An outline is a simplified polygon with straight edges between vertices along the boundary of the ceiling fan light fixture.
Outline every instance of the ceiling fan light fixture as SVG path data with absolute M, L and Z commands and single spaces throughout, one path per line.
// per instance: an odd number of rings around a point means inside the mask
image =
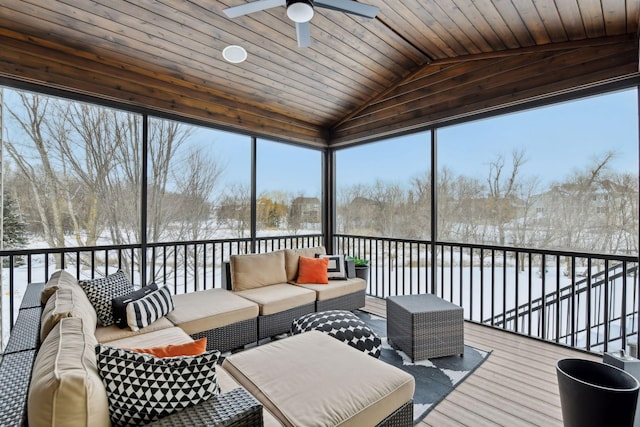
M 314 11 L 312 3 L 310 0 L 287 0 L 286 7 L 287 5 L 287 16 L 293 21 L 297 23 L 304 23 L 310 21 L 314 15 Z

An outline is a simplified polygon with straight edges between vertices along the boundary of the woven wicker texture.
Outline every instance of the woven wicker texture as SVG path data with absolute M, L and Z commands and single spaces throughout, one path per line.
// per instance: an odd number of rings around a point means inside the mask
M 408 427 L 413 426 L 413 401 L 409 401 L 376 426 L 377 427 Z
M 261 339 L 289 332 L 293 320 L 305 314 L 310 313 L 315 311 L 315 302 L 277 313 L 264 316 L 259 316 L 258 321 L 258 338 Z
M 41 307 L 34 308 L 22 309 L 19 312 L 18 317 L 11 332 L 7 346 L 5 350 L 5 354 L 27 350 L 37 349 L 39 345 L 39 340 Z
M 0 426 L 17 426 L 26 425 L 26 406 L 28 389 L 31 377 L 32 366 L 35 359 L 36 350 L 30 350 L 17 353 L 5 354 L 0 365 Z
M 410 295 L 412 296 L 391 297 L 387 298 L 387 336 L 389 343 L 405 352 L 413 361 L 464 353 L 464 314 L 462 308 L 441 299 L 433 295 Z
M 257 318 L 254 318 L 234 323 L 223 327 L 201 332 L 191 335 L 193 339 L 207 338 L 207 350 L 218 350 L 222 352 L 239 348 L 244 346 L 244 345 L 257 342 Z
M 318 312 L 330 310 L 345 310 L 350 311 L 365 307 L 365 294 L 364 290 L 359 292 L 353 293 L 330 299 L 316 302 L 316 311 Z
M 263 426 L 262 405 L 243 388 L 237 388 L 224 394 L 214 396 L 210 399 L 204 402 L 168 416 L 148 425 L 163 427 L 167 427 L 179 425 L 190 426 L 254 426 L 259 427 Z
M 30 283 L 27 287 L 21 303 L 20 309 L 36 308 L 41 306 L 41 292 L 46 283 L 42 282 L 40 283 Z

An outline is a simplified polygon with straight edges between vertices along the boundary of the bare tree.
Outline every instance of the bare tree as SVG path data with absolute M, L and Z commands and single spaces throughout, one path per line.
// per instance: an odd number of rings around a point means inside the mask
M 359 202 L 367 200 L 367 191 L 364 185 L 360 184 L 353 185 L 339 188 L 338 190 L 336 207 L 337 219 L 337 230 L 344 233 L 361 234 L 365 233 L 361 218 L 367 213 L 362 211 L 368 207 Z
M 150 163 L 147 192 L 148 196 L 147 206 L 148 220 L 148 240 L 153 241 L 163 241 L 163 235 L 168 232 L 168 226 L 178 207 L 166 202 L 165 198 L 169 192 L 169 181 L 173 166 L 173 160 L 177 158 L 176 154 L 181 146 L 185 143 L 191 134 L 191 129 L 177 122 L 157 119 L 152 119 L 149 125 L 149 147 L 148 154 Z M 205 170 L 200 172 L 207 173 Z
M 557 196 L 553 199 L 555 206 L 550 211 L 548 217 L 555 224 L 555 228 L 558 232 L 555 242 L 556 247 L 575 249 L 594 249 L 594 239 L 592 233 L 594 229 L 594 222 L 598 220 L 595 214 L 598 210 L 597 201 L 599 184 L 606 174 L 609 164 L 614 157 L 614 152 L 607 152 L 594 159 L 592 164 L 584 169 L 575 171 L 572 177 L 560 184 L 556 184 L 552 187 L 552 191 Z
M 177 227 L 177 237 L 186 240 L 197 240 L 213 238 L 218 227 L 213 215 L 214 197 L 214 190 L 218 187 L 218 183 L 223 171 L 218 162 L 199 149 L 190 149 L 180 161 L 175 163 L 171 169 L 177 192 L 180 196 L 181 203 L 180 215 L 176 215 L 180 220 Z
M 485 190 L 481 183 L 478 179 L 463 176 L 459 176 L 450 180 L 450 184 L 448 188 L 443 188 L 439 194 L 442 195 L 448 192 L 450 196 L 444 197 L 445 207 L 445 213 L 439 212 L 439 216 L 446 214 L 450 217 L 444 220 L 451 226 L 442 229 L 449 234 L 441 234 L 442 238 L 445 238 L 456 241 L 469 242 L 483 242 L 485 233 L 487 228 L 484 212 L 484 198 Z
M 630 174 L 614 174 L 611 178 L 611 185 L 609 197 L 610 207 L 608 213 L 611 218 L 611 241 L 610 251 L 614 253 L 636 254 L 639 250 L 638 237 L 638 177 Z
M 148 149 L 149 171 L 147 192 L 148 230 L 140 230 L 142 167 L 142 116 L 85 104 L 62 101 L 39 95 L 17 92 L 18 102 L 8 108 L 10 116 L 17 126 L 9 128 L 18 130 L 5 141 L 6 148 L 29 189 L 29 194 L 22 203 L 32 206 L 45 239 L 51 248 L 68 246 L 64 238 L 71 235 L 79 246 L 94 246 L 106 230 L 114 244 L 138 243 L 142 240 L 141 232 L 146 233 L 149 241 L 159 241 L 167 236 L 177 240 L 211 237 L 215 223 L 211 220 L 214 191 L 222 171 L 215 159 L 206 157 L 201 150 L 183 151 L 182 147 L 192 134 L 192 128 L 176 122 L 150 119 Z
M 49 98 L 23 93 L 18 93 L 21 104 L 17 109 L 7 108 L 10 117 L 17 124 L 23 135 L 9 135 L 4 142 L 7 152 L 29 184 L 30 193 L 28 197 L 32 200 L 37 210 L 38 218 L 48 245 L 52 247 L 66 247 L 63 224 L 63 217 L 67 198 L 63 196 L 65 188 L 60 179 L 58 169 L 49 155 L 56 149 L 52 136 L 47 133 L 46 121 L 51 108 Z M 27 157 L 27 153 L 33 153 L 33 157 Z
M 499 155 L 496 159 L 489 164 L 489 175 L 487 179 L 488 198 L 487 201 L 487 213 L 498 233 L 498 244 L 505 245 L 506 241 L 507 224 L 517 216 L 517 208 L 520 202 L 518 195 L 522 185 L 519 176 L 521 167 L 525 161 L 524 157 L 525 151 L 512 151 L 512 156 L 510 170 L 505 169 L 505 162 L 503 157 Z
M 237 238 L 242 238 L 248 236 L 250 231 L 251 213 L 251 201 L 250 199 L 251 193 L 247 185 L 237 184 L 232 184 L 224 191 L 224 195 L 219 199 L 216 211 L 216 215 L 217 221 L 227 229 L 232 230 Z

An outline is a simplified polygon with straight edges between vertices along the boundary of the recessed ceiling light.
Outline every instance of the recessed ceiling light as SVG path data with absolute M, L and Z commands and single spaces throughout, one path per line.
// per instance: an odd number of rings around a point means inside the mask
M 225 60 L 231 63 L 240 63 L 247 59 L 247 52 L 243 47 L 235 45 L 231 45 L 224 48 L 222 54 Z

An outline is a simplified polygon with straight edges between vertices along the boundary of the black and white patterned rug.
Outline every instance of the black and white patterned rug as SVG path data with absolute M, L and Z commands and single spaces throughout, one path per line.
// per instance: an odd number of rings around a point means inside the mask
M 414 407 L 414 424 L 418 423 L 442 400 L 458 385 L 462 382 L 486 360 L 490 353 L 465 345 L 464 352 L 464 357 L 452 356 L 414 362 L 402 351 L 393 349 L 388 343 L 386 337 L 386 319 L 364 312 L 355 310 L 354 313 L 371 327 L 382 340 L 382 348 L 380 359 L 405 371 L 414 376 L 415 380 Z

